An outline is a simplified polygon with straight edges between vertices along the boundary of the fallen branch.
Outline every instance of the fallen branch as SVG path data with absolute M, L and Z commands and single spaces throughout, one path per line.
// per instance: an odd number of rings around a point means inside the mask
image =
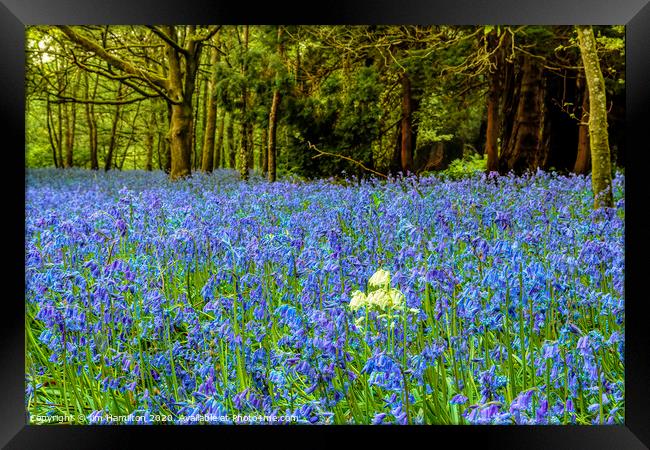
M 312 156 L 312 160 L 324 156 L 328 156 L 340 158 L 351 162 L 357 165 L 363 169 L 374 174 L 387 179 L 388 178 L 386 175 L 369 168 L 359 161 L 353 159 L 347 156 L 328 152 L 323 151 L 314 146 L 311 142 L 307 141 L 309 148 L 312 149 L 319 154 Z

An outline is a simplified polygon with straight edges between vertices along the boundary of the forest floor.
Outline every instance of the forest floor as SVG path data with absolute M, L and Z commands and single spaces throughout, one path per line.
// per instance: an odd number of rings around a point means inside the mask
M 327 181 L 269 183 L 260 179 L 240 183 L 234 171 L 223 170 L 173 183 L 162 173 L 29 169 L 26 182 L 26 406 L 33 423 L 52 423 L 48 417 L 70 423 L 395 423 L 565 424 L 624 423 L 624 214 L 623 175 L 614 178 L 615 208 L 594 211 L 589 178 L 541 173 L 531 177 L 477 177 L 447 182 L 434 177 L 338 184 Z

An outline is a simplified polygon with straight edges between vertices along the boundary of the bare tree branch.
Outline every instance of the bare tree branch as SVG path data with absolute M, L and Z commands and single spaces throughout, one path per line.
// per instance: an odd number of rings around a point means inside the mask
M 71 41 L 93 53 L 113 66 L 127 73 L 142 79 L 152 85 L 166 90 L 168 86 L 168 80 L 156 74 L 140 69 L 121 59 L 109 53 L 101 46 L 74 31 L 70 26 L 58 26 Z
M 97 100 L 85 98 L 80 98 L 51 93 L 49 92 L 46 93 L 53 96 L 57 98 L 49 101 L 54 104 L 63 103 L 77 103 L 84 104 L 107 105 L 118 105 L 129 104 L 139 102 L 145 100 L 150 97 L 139 97 L 130 99 L 118 100 Z
M 309 148 L 317 152 L 317 155 L 312 156 L 312 160 L 324 156 L 329 156 L 343 159 L 349 161 L 367 171 L 384 178 L 388 178 L 386 175 L 369 168 L 359 161 L 353 159 L 347 156 L 333 153 L 327 152 L 320 150 L 315 146 L 311 142 L 307 141 Z
M 88 72 L 95 73 L 109 79 L 118 81 L 134 90 L 143 96 L 149 98 L 162 97 L 172 103 L 177 103 L 176 101 L 167 95 L 165 91 L 157 86 L 150 83 L 137 76 L 126 74 L 128 75 L 118 75 L 103 69 L 98 69 L 80 62 L 74 53 L 75 52 L 71 52 L 73 58 L 73 62 L 80 68 Z M 155 94 L 150 92 L 148 92 L 141 87 L 137 85 L 132 80 L 136 80 L 143 82 L 156 92 Z M 110 62 L 108 68 L 110 71 Z

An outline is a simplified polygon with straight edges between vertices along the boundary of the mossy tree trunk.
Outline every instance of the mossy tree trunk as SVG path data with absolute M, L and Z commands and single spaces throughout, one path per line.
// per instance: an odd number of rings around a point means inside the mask
M 221 167 L 226 162 L 222 163 L 223 148 L 224 134 L 225 116 L 225 112 L 222 112 L 219 127 L 217 135 L 217 139 L 215 147 L 215 151 L 213 161 L 213 170 Z
M 268 167 L 268 147 L 267 149 L 268 138 L 267 134 L 268 132 L 268 128 L 264 126 L 260 127 L 261 138 L 260 142 L 259 159 L 259 166 L 263 176 L 267 175 Z
M 229 113 L 226 135 L 228 147 L 228 166 L 232 169 L 236 169 L 236 153 L 234 135 L 234 124 L 233 115 Z
M 169 77 L 167 81 L 168 92 L 171 99 L 176 99 L 177 103 L 172 104 L 169 135 L 170 139 L 171 159 L 171 167 L 170 178 L 173 180 L 188 177 L 191 173 L 192 141 L 192 134 L 194 114 L 192 102 L 200 53 L 200 48 L 195 41 L 190 40 L 185 49 L 184 68 L 178 50 L 172 45 L 166 45 L 165 52 L 169 66 Z M 165 29 L 168 36 L 175 42 L 177 38 L 175 28 L 168 25 Z M 190 33 L 194 33 L 194 27 L 190 27 Z
M 254 123 L 249 120 L 247 130 L 247 165 L 249 169 L 254 169 L 254 154 L 255 150 L 254 133 Z
M 212 70 L 211 78 L 208 84 L 208 93 L 205 130 L 202 153 L 202 171 L 207 172 L 212 171 L 214 164 L 213 160 L 214 156 L 215 133 L 217 118 L 216 85 L 217 79 L 217 67 L 219 56 L 218 48 L 214 46 L 211 52 L 210 63 Z
M 276 179 L 276 170 L 277 166 L 276 159 L 276 142 L 277 122 L 278 110 L 281 98 L 280 87 L 279 88 L 280 77 L 276 72 L 276 84 L 273 91 L 272 102 L 269 115 L 268 138 L 266 163 L 265 165 L 268 170 L 268 180 L 273 183 Z M 284 49 L 282 39 L 282 27 L 278 26 L 277 35 L 277 47 L 278 54 L 282 59 L 284 56 Z
M 241 116 L 242 116 L 240 145 L 239 149 L 240 177 L 243 180 L 248 180 L 249 176 L 249 164 L 250 160 L 249 153 L 250 152 L 248 134 L 249 128 L 248 105 L 248 90 L 246 84 L 247 65 L 245 58 L 248 50 L 249 30 L 249 25 L 244 25 L 244 35 L 242 47 L 242 57 L 243 61 L 242 68 L 242 77 L 245 79 L 242 87 L 242 99 Z
M 592 187 L 594 194 L 594 208 L 613 207 L 612 183 L 611 174 L 611 157 L 608 139 L 608 132 L 606 98 L 605 85 L 597 54 L 595 37 L 591 26 L 577 26 L 576 29 L 578 34 L 580 50 L 584 67 L 586 80 L 589 93 L 589 129 L 591 153 Z

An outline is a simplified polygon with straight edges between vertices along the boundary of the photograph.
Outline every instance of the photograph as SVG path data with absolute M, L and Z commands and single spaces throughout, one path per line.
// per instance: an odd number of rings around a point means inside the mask
M 358 425 L 626 425 L 626 152 L 640 152 L 626 141 L 626 25 L 428 25 L 269 25 L 241 24 L 213 25 L 29 25 L 24 27 L 25 138 L 24 269 L 24 406 L 28 425 L 243 425 L 247 426 Z

